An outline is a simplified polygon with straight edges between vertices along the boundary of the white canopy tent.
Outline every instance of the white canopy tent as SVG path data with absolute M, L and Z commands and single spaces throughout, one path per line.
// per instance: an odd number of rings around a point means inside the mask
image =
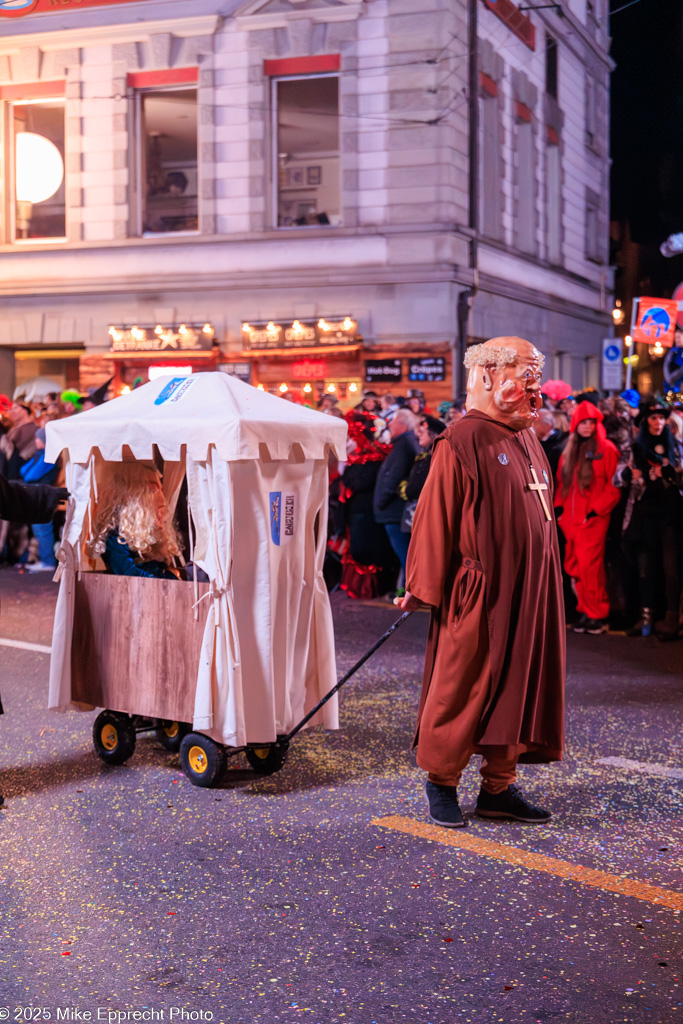
M 163 485 L 169 505 L 175 509 L 184 476 L 188 484 L 188 504 L 196 534 L 194 562 L 209 575 L 208 609 L 197 673 L 193 728 L 230 747 L 273 740 L 290 730 L 336 681 L 332 620 L 322 570 L 326 544 L 328 455 L 345 458 L 346 423 L 269 395 L 218 371 L 185 377 L 159 379 L 92 410 L 47 425 L 46 459 L 52 461 L 63 455 L 70 498 L 59 562 L 60 589 L 55 619 L 50 677 L 49 707 L 92 709 L 92 705 L 72 695 L 72 645 L 76 579 L 95 568 L 83 553 L 97 492 L 109 464 L 131 456 L 141 460 L 163 457 Z M 337 729 L 337 705 L 333 698 L 312 721 Z

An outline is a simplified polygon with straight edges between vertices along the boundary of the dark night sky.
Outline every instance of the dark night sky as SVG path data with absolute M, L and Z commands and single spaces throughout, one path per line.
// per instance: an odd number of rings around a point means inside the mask
M 634 5 L 611 16 L 612 56 L 617 66 L 612 76 L 612 219 L 630 221 L 632 240 L 647 245 L 659 245 L 670 233 L 683 231 L 683 0 L 639 0 Z M 623 5 L 626 0 L 611 0 L 612 12 Z

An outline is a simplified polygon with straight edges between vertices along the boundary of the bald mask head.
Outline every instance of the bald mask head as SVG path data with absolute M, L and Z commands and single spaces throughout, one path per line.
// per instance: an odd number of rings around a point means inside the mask
M 469 370 L 467 408 L 480 411 L 516 430 L 521 430 L 532 426 L 542 406 L 540 387 L 544 357 L 529 341 L 515 337 L 497 337 L 477 346 L 472 346 L 466 351 L 465 365 Z

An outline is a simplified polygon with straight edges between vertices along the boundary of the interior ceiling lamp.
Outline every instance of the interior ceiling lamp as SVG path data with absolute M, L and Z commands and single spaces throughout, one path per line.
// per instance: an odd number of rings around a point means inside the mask
M 313 389 L 312 388 L 311 384 L 307 383 L 303 385 L 303 392 L 308 393 L 306 394 L 311 393 Z
M 327 393 L 332 394 L 336 393 L 336 386 L 334 383 L 330 383 L 327 387 L 326 389 Z
M 285 382 L 280 384 L 279 389 L 280 393 L 284 394 L 285 393 L 289 390 L 288 386 Z
M 358 392 L 358 386 L 355 382 L 351 382 L 348 387 L 349 392 L 354 393 Z
M 60 152 L 52 142 L 43 136 L 29 132 L 20 132 L 16 138 L 16 201 L 37 204 L 43 202 L 52 197 L 58 190 L 64 178 L 64 164 Z

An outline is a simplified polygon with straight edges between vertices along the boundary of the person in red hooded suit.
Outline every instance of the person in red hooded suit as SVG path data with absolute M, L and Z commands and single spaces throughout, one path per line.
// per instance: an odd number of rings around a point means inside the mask
M 590 402 L 582 401 L 574 411 L 570 426 L 570 436 L 559 463 L 555 496 L 558 523 L 566 539 L 565 570 L 573 581 L 577 597 L 577 607 L 580 617 L 574 628 L 574 632 L 598 634 L 606 631 L 609 605 L 606 589 L 605 546 L 611 511 L 618 504 L 620 492 L 612 483 L 619 456 L 616 446 L 607 439 L 601 412 Z

